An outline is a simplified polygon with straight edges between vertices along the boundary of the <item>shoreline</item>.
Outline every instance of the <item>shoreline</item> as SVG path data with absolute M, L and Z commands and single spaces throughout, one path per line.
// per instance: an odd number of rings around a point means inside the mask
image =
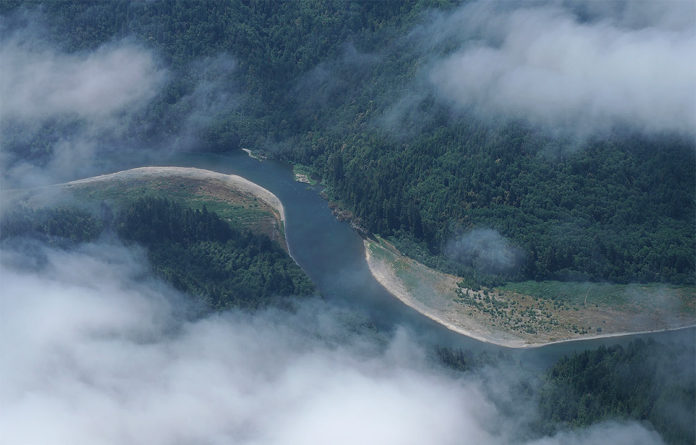
M 368 246 L 368 241 L 364 240 L 364 245 L 365 259 L 371 274 L 379 284 L 383 286 L 390 294 L 407 306 L 418 312 L 422 315 L 454 332 L 474 339 L 482 342 L 510 348 L 522 348 L 526 347 L 522 340 L 516 342 L 510 341 L 503 341 L 499 339 L 495 339 L 483 332 L 463 329 L 450 323 L 433 313 L 418 307 L 413 298 L 401 283 L 394 279 L 387 276 L 385 272 L 380 270 L 380 266 L 372 256 L 369 251 Z
M 73 187 L 97 182 L 124 181 L 157 178 L 175 177 L 199 180 L 214 180 L 219 181 L 234 191 L 250 195 L 268 205 L 281 228 L 280 233 L 286 252 L 295 263 L 299 266 L 298 262 L 294 256 L 287 238 L 286 227 L 286 214 L 282 201 L 273 193 L 267 189 L 239 175 L 221 173 L 210 170 L 191 167 L 167 166 L 147 166 L 138 167 L 66 182 L 24 189 L 12 189 L 16 191 L 22 191 L 60 189 L 69 189 Z M 260 159 L 250 154 L 250 156 L 260 161 Z
M 258 155 L 253 152 L 250 149 L 246 148 L 241 148 L 241 150 L 245 152 L 250 157 L 260 162 L 261 162 L 266 159 L 266 157 L 261 155 Z
M 203 180 L 217 180 L 238 192 L 247 193 L 264 202 L 274 211 L 281 226 L 281 237 L 287 253 L 294 262 L 300 266 L 293 254 L 287 239 L 285 224 L 286 220 L 285 210 L 281 200 L 275 194 L 259 185 L 239 175 L 221 173 L 209 170 L 192 167 L 162 166 L 147 166 L 134 168 L 72 181 L 55 186 L 69 188 L 73 186 L 95 182 L 117 180 L 128 180 L 161 177 L 179 177 Z
M 95 182 L 117 180 L 128 180 L 157 177 L 181 177 L 202 180 L 217 180 L 234 189 L 251 195 L 267 204 L 276 212 L 280 221 L 285 225 L 285 211 L 282 203 L 278 197 L 268 190 L 238 175 L 225 174 L 203 169 L 188 167 L 140 167 L 107 174 L 95 176 L 60 184 L 57 186 L 68 187 Z
M 365 260 L 372 275 L 390 294 L 407 306 L 418 312 L 422 315 L 439 324 L 451 331 L 474 339 L 482 342 L 512 349 L 534 349 L 556 344 L 620 337 L 676 331 L 695 328 L 696 324 L 678 327 L 648 330 L 597 334 L 544 342 L 529 343 L 520 338 L 516 340 L 499 338 L 484 330 L 471 327 L 467 329 L 454 325 L 432 311 L 422 307 L 401 282 L 398 278 L 387 276 L 391 273 L 381 270 L 385 265 L 379 264 L 370 253 L 367 240 L 363 240 Z M 476 319 L 470 319 L 471 324 L 478 324 Z

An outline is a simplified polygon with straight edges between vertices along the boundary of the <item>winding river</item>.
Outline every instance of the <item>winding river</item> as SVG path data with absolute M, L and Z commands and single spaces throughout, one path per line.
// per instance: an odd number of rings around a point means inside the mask
M 282 200 L 286 213 L 286 234 L 291 254 L 317 286 L 322 296 L 333 303 L 362 311 L 379 329 L 389 331 L 399 328 L 405 329 L 422 344 L 437 344 L 468 349 L 477 352 L 497 353 L 503 349 L 514 356 L 541 363 L 549 363 L 561 355 L 594 347 L 627 342 L 638 337 L 668 338 L 684 341 L 692 341 L 696 335 L 696 328 L 669 332 L 567 342 L 531 349 L 510 349 L 480 341 L 452 332 L 403 304 L 386 291 L 372 276 L 365 261 L 362 240 L 347 222 L 339 222 L 329 209 L 326 201 L 320 197 L 317 188 L 295 181 L 290 167 L 286 164 L 272 160 L 258 161 L 240 150 L 234 153 L 216 154 L 189 154 L 158 161 L 158 165 L 167 165 L 202 168 L 214 171 L 242 176 L 269 190 Z

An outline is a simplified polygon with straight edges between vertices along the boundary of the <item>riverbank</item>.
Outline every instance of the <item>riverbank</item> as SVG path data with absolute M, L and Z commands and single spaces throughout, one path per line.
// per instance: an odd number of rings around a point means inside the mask
M 275 241 L 288 253 L 289 249 L 285 235 L 285 209 L 279 198 L 268 190 L 240 176 L 224 174 L 198 168 L 182 167 L 140 167 L 49 186 L 27 189 L 8 190 L 3 197 L 24 207 L 35 208 L 74 205 L 76 200 L 82 205 L 104 202 L 118 206 L 144 196 L 162 197 L 173 200 L 194 209 L 214 211 L 234 227 L 265 235 Z
M 685 312 L 672 312 L 668 306 L 643 312 L 639 303 L 633 302 L 629 306 L 615 307 L 597 303 L 581 305 L 553 302 L 514 292 L 507 292 L 497 288 L 473 290 L 460 287 L 458 277 L 433 270 L 403 255 L 386 241 L 365 239 L 364 243 L 366 260 L 373 277 L 395 297 L 408 306 L 450 330 L 477 340 L 510 348 L 533 348 L 552 344 L 639 334 L 655 333 L 692 327 L 696 324 L 692 298 Z
M 285 210 L 279 198 L 268 190 L 240 176 L 224 174 L 203 169 L 186 167 L 142 167 L 83 179 L 59 185 L 61 189 L 86 198 L 113 201 L 117 201 L 124 198 L 131 199 L 146 195 L 162 196 L 181 202 L 189 207 L 214 211 L 234 226 L 269 236 L 273 240 L 279 243 L 284 250 L 289 251 L 285 234 Z
M 245 152 L 248 156 L 260 162 L 266 159 L 266 157 L 265 156 L 254 153 L 252 150 L 245 148 L 241 148 L 241 150 Z
M 209 180 L 219 181 L 238 192 L 249 194 L 265 203 L 275 210 L 280 221 L 285 222 L 285 211 L 281 201 L 271 192 L 256 184 L 240 176 L 224 174 L 202 169 L 187 167 L 141 167 L 92 177 L 61 184 L 61 186 L 68 188 L 85 184 L 104 181 L 129 181 L 160 177 L 177 177 L 186 179 Z

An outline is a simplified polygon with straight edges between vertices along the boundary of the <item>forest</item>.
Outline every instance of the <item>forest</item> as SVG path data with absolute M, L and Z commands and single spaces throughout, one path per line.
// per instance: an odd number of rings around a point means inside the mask
M 694 343 L 665 343 L 653 340 L 637 339 L 625 346 L 602 347 L 563 358 L 548 371 L 539 397 L 540 415 L 547 428 L 580 427 L 600 421 L 633 419 L 649 422 L 669 443 L 690 444 L 696 440 L 696 428 L 693 421 L 696 415 L 694 400 L 696 400 L 696 370 L 693 365 L 696 354 Z
M 495 230 L 523 254 L 515 266 L 495 273 L 497 280 L 567 280 L 584 281 L 694 283 L 696 239 L 695 227 L 696 151 L 692 138 L 666 133 L 646 135 L 621 125 L 604 134 L 587 137 L 549 134 L 524 121 L 491 121 L 466 110 L 454 112 L 419 85 L 419 67 L 438 55 L 446 55 L 459 43 L 454 35 L 434 42 L 426 49 L 415 40 L 419 23 L 437 11 L 451 10 L 458 2 L 438 1 L 347 2 L 335 0 L 276 2 L 269 1 L 135 2 L 125 1 L 83 3 L 71 1 L 31 2 L 28 9 L 46 23 L 49 36 L 66 51 L 78 53 L 121 38 L 132 37 L 155 51 L 172 74 L 166 84 L 131 123 L 131 142 L 153 145 L 167 135 L 174 137 L 180 122 L 192 108 L 190 98 L 202 76 L 215 84 L 235 105 L 217 107 L 197 130 L 190 150 L 225 151 L 246 147 L 304 165 L 324 182 L 329 198 L 351 212 L 356 222 L 367 230 L 387 237 L 407 254 L 433 267 L 491 283 L 490 272 L 461 262 L 446 253 L 448 244 L 476 228 Z M 28 139 L 21 123 L 5 120 L 6 146 L 18 158 L 46 162 L 59 135 L 83 124 L 77 119 L 47 121 Z M 22 18 L 24 2 L 5 0 L 0 13 Z M 412 88 L 417 97 L 399 102 L 396 98 Z M 117 152 L 124 142 L 111 140 L 102 144 Z M 220 53 L 234 61 L 228 66 L 220 62 Z
M 680 341 L 647 339 L 637 339 L 623 345 L 605 346 L 564 356 L 544 372 L 539 373 L 516 362 L 511 356 L 501 353 L 494 355 L 440 347 L 435 352 L 438 360 L 451 369 L 461 372 L 478 372 L 498 366 L 510 366 L 515 368 L 520 377 L 516 385 L 524 407 L 501 405 L 514 412 L 527 406 L 536 407 L 534 418 L 530 420 L 530 430 L 537 434 L 547 435 L 566 429 L 577 429 L 601 422 L 638 420 L 659 432 L 666 442 L 672 444 L 692 444 L 696 438 L 696 427 L 693 421 L 696 411 L 696 370 L 693 365 L 696 358 L 696 345 L 685 338 Z
M 300 268 L 281 247 L 266 236 L 235 229 L 213 212 L 189 209 L 165 198 L 144 197 L 132 202 L 114 212 L 104 203 L 98 211 L 76 207 L 62 207 L 50 209 L 19 209 L 3 215 L 0 225 L 0 241 L 6 243 L 21 237 L 39 239 L 51 245 L 62 248 L 71 248 L 81 243 L 93 241 L 105 234 L 112 233 L 124 242 L 137 244 L 145 248 L 152 271 L 181 291 L 191 296 L 211 310 L 219 310 L 235 307 L 253 309 L 279 302 L 279 297 L 311 295 L 314 290 L 313 284 Z
M 143 152 L 155 159 L 186 151 L 229 152 L 245 148 L 294 165 L 319 182 L 327 199 L 366 233 L 379 234 L 413 259 L 462 278 L 462 287 L 496 286 L 508 281 L 540 280 L 696 284 L 696 143 L 691 136 L 669 131 L 648 131 L 628 119 L 594 132 L 550 130 L 529 119 L 480 114 L 475 107 L 455 107 L 433 87 L 430 68 L 484 37 L 484 29 L 464 37 L 446 18 L 461 13 L 465 0 L 163 0 L 156 1 L 0 0 L 2 55 L 72 57 L 81 63 L 122 46 L 152 54 L 157 80 L 138 103 L 97 117 L 59 108 L 59 112 L 5 113 L 0 120 L 2 168 L 31 179 L 53 168 L 68 171 L 78 163 L 105 172 L 111 164 L 138 163 Z M 143 250 L 151 272 L 212 312 L 230 308 L 257 309 L 278 303 L 284 307 L 316 292 L 312 282 L 288 254 L 269 238 L 233 227 L 207 208 L 194 210 L 163 198 L 143 198 L 117 208 L 106 205 L 0 211 L 0 248 L 25 250 L 26 264 L 9 264 L 16 287 L 6 294 L 11 313 L 8 349 L 18 360 L 10 362 L 7 394 L 18 392 L 7 427 L 30 426 L 43 414 L 48 432 L 87 429 L 135 438 L 148 422 L 153 437 L 169 432 L 189 438 L 182 426 L 201 427 L 209 436 L 191 435 L 192 440 L 261 440 L 253 434 L 280 426 L 277 418 L 294 425 L 317 425 L 315 415 L 328 405 L 299 405 L 300 398 L 340 405 L 346 380 L 377 382 L 347 397 L 371 407 L 382 397 L 397 404 L 420 403 L 418 421 L 438 412 L 429 391 L 450 391 L 468 404 L 487 391 L 478 380 L 490 379 L 485 401 L 500 411 L 494 430 L 519 426 L 520 441 L 576 432 L 604 421 L 657 431 L 667 444 L 695 443 L 696 355 L 693 337 L 684 344 L 641 339 L 569 355 L 543 369 L 530 371 L 503 352 L 495 356 L 439 347 L 433 353 L 454 374 L 452 387 L 431 360 L 402 368 L 424 346 L 396 337 L 384 365 L 374 354 L 353 353 L 332 314 L 282 313 L 290 322 L 256 311 L 247 329 L 214 330 L 226 317 L 203 318 L 203 327 L 184 319 L 173 332 L 159 332 L 138 308 L 129 308 L 145 330 L 114 329 L 75 322 L 74 336 L 51 330 L 70 325 L 74 306 L 25 307 L 15 296 L 36 293 L 28 278 L 42 264 L 33 261 L 32 238 L 66 252 L 84 243 L 117 241 Z M 457 253 L 473 234 L 485 234 L 483 248 L 501 251 L 506 262 L 502 266 Z M 232 393 L 230 407 L 253 406 L 251 417 L 237 410 L 216 429 L 217 407 Z M 49 393 L 46 411 L 27 409 L 25 394 L 38 398 Z M 170 408 L 194 421 L 160 424 Z M 140 401 L 159 402 L 140 418 L 129 409 Z M 560 8 L 596 6 L 603 2 L 548 2 Z M 180 348 L 188 337 L 204 347 L 190 355 Z M 458 427 L 479 421 L 467 411 L 454 420 Z M 131 367 L 108 366 L 125 354 L 135 357 Z M 75 391 L 100 389 L 99 399 L 80 398 Z M 89 417 L 108 420 L 113 429 L 83 423 Z M 150 328 L 164 338 L 161 343 L 144 341 Z M 128 292 L 151 288 L 127 278 Z M 589 11 L 580 11 L 576 25 L 593 22 Z M 68 146 L 78 157 L 58 156 Z M 455 392 L 473 381 L 474 392 Z M 103 360 L 94 360 L 85 351 L 98 351 Z M 417 385 L 426 370 L 428 386 Z M 515 384 L 499 379 L 507 371 Z M 429 397 L 396 398 L 403 393 Z M 294 423 L 296 413 L 311 414 Z M 198 382 L 204 390 L 187 392 Z M 359 340 L 357 349 L 373 349 Z M 166 358 L 143 363 L 143 357 Z M 271 414 L 259 416 L 259 406 Z
M 267 305 L 274 297 L 310 295 L 314 289 L 310 280 L 286 252 L 268 237 L 234 229 L 213 212 L 189 209 L 163 198 L 143 198 L 136 201 L 119 215 L 116 224 L 116 231 L 121 239 L 135 242 L 147 248 L 148 256 L 155 273 L 170 282 L 177 288 L 202 299 L 209 307 L 219 310 L 231 307 L 255 308 Z

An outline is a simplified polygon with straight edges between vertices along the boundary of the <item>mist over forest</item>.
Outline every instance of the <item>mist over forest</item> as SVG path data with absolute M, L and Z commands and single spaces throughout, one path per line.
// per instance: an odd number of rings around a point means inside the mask
M 160 161 L 178 153 L 230 153 L 245 148 L 270 158 L 302 166 L 361 232 L 383 236 L 408 257 L 477 285 L 546 280 L 692 287 L 696 282 L 696 6 L 692 1 L 527 2 L 441 1 L 130 1 L 0 1 L 0 314 L 0 443 L 53 444 L 170 443 L 255 444 L 369 443 L 380 444 L 693 444 L 696 397 L 696 341 L 692 329 L 674 337 L 632 341 L 575 354 L 544 364 L 507 351 L 491 355 L 434 347 L 406 326 L 383 332 L 357 307 L 354 311 L 323 298 L 289 255 L 264 237 L 230 230 L 214 212 L 181 209 L 168 202 L 138 201 L 142 211 L 126 228 L 126 210 L 92 206 L 33 213 L 11 207 L 13 193 Z M 214 225 L 222 235 L 159 240 L 164 228 L 184 220 Z M 168 207 L 158 227 L 144 206 Z M 230 265 L 243 270 L 233 285 L 219 272 Z M 199 253 L 211 267 L 185 262 Z
M 253 313 L 230 311 L 199 318 L 180 293 L 150 275 L 143 255 L 116 242 L 104 240 L 67 251 L 30 242 L 3 249 L 1 270 L 4 284 L 3 313 L 10 315 L 2 327 L 3 378 L 0 387 L 5 415 L 0 422 L 4 441 L 11 443 L 201 443 L 453 443 L 469 441 L 485 444 L 521 443 L 530 444 L 604 443 L 645 444 L 663 443 L 656 431 L 636 422 L 608 421 L 575 431 L 563 431 L 544 438 L 535 438 L 524 423 L 535 416 L 534 402 L 515 393 L 517 366 L 465 374 L 454 373 L 439 365 L 404 330 L 382 336 L 363 326 L 361 318 L 315 299 L 301 304 L 291 313 L 273 308 Z M 500 411 L 498 397 L 515 410 L 515 417 Z

